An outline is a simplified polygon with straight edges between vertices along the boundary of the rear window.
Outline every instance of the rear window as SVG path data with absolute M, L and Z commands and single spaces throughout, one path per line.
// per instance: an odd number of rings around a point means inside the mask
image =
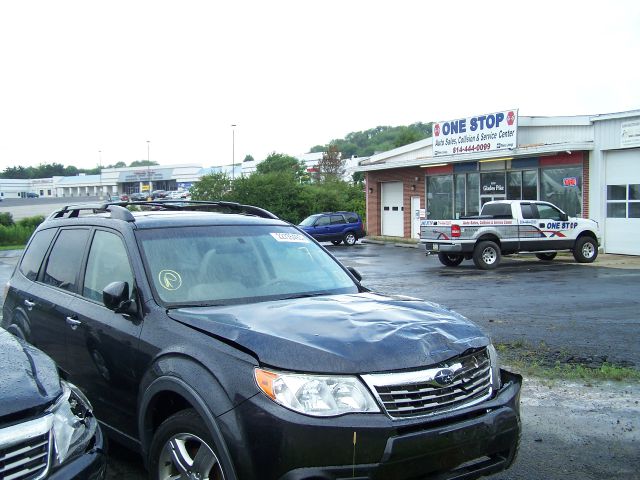
M 512 218 L 511 204 L 507 203 L 492 203 L 490 204 L 486 204 L 483 206 L 481 214 L 491 216 L 495 218 Z
M 25 253 L 19 268 L 22 274 L 30 280 L 35 281 L 37 277 L 39 270 L 47 250 L 51 242 L 56 231 L 56 229 L 49 229 L 36 232 Z
M 60 232 L 52 249 L 48 259 L 43 279 L 44 283 L 69 291 L 75 291 L 79 272 L 89 234 L 89 230 L 85 229 L 68 229 Z

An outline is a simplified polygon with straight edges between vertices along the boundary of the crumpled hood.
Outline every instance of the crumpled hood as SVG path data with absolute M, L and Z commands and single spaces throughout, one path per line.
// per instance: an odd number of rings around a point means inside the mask
M 11 414 L 29 409 L 47 405 L 54 401 L 62 392 L 56 366 L 52 359 L 41 351 L 19 339 L 0 327 L 0 418 Z
M 478 327 L 465 318 L 436 304 L 405 297 L 392 297 L 369 293 L 335 295 L 220 307 L 205 307 L 170 310 L 169 315 L 178 321 L 241 346 L 253 352 L 264 365 L 291 370 L 328 373 L 368 373 L 422 367 L 443 361 L 469 349 L 489 345 L 489 340 Z

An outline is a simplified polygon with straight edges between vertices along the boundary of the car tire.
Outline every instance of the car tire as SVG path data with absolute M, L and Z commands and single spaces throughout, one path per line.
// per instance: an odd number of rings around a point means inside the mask
M 192 409 L 188 409 L 179 412 L 170 417 L 161 424 L 154 435 L 151 445 L 149 459 L 150 478 L 156 480 L 167 480 L 171 478 L 207 478 L 211 480 L 222 480 L 226 478 L 221 460 L 211 436 L 199 415 Z M 196 455 L 200 456 L 196 465 L 194 466 Z
M 536 253 L 535 255 L 539 260 L 546 261 L 551 261 L 556 257 L 557 253 L 558 252 L 550 252 L 548 253 Z
M 355 234 L 355 233 L 350 231 L 345 233 L 343 239 L 344 243 L 348 246 L 352 246 L 357 242 L 357 238 Z
M 464 255 L 459 255 L 443 253 L 438 253 L 438 258 L 441 263 L 446 266 L 450 267 L 454 267 L 459 265 L 464 259 Z
M 331 243 L 336 246 L 341 244 L 342 242 L 342 240 L 332 240 Z
M 501 254 L 499 246 L 494 241 L 481 241 L 475 246 L 473 254 L 473 261 L 477 268 L 485 270 L 495 269 L 499 264 L 501 260 Z
M 594 238 L 587 236 L 582 236 L 577 239 L 573 251 L 573 255 L 576 261 L 580 263 L 592 263 L 597 258 L 598 254 L 598 247 L 597 242 Z

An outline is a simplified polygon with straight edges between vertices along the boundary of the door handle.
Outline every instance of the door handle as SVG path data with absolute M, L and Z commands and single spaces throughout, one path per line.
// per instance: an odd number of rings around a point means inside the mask
M 30 310 L 35 306 L 35 302 L 31 302 L 31 301 L 25 299 L 24 301 L 24 305 Z
M 77 319 L 77 318 L 71 316 L 67 316 L 69 317 L 66 317 L 66 323 L 70 326 L 72 330 L 76 330 L 78 326 L 82 324 L 82 322 L 78 320 Z

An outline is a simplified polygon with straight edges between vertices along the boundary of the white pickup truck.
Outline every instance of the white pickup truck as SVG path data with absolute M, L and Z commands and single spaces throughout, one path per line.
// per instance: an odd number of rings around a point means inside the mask
M 465 259 L 472 259 L 479 269 L 492 269 L 497 267 L 503 255 L 519 253 L 534 253 L 540 260 L 549 261 L 555 257 L 558 251 L 572 251 L 576 262 L 589 263 L 596 259 L 600 242 L 597 222 L 587 219 L 570 217 L 556 206 L 547 202 L 518 200 L 490 201 L 483 205 L 480 215 L 452 220 L 421 220 L 420 242 L 425 245 L 428 254 L 437 253 L 441 263 L 447 266 L 457 266 Z

